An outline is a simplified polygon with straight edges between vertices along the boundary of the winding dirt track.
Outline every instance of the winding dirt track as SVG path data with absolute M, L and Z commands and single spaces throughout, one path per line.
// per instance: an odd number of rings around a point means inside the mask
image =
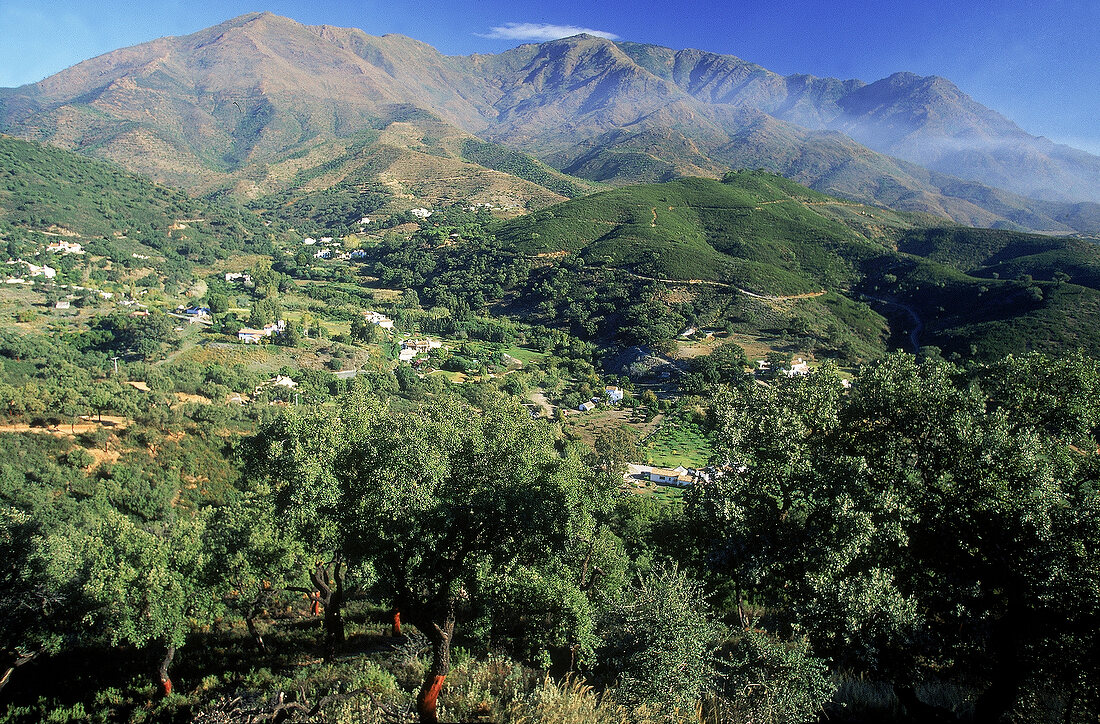
M 651 281 L 667 284 L 694 285 L 701 285 L 734 290 L 747 296 L 758 299 L 770 301 L 784 301 L 819 297 L 825 295 L 827 290 L 793 295 L 766 295 L 755 293 L 733 285 L 716 281 L 695 279 L 681 280 L 651 277 L 624 270 L 607 267 L 594 267 L 588 267 L 616 273 L 640 280 Z

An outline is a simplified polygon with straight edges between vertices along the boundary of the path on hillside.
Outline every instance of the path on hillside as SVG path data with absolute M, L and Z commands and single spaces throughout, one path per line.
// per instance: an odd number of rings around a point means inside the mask
M 752 292 L 731 284 L 708 280 L 692 279 L 682 280 L 652 277 L 616 268 L 597 266 L 590 266 L 589 268 L 598 269 L 628 276 L 636 279 L 661 283 L 670 284 L 702 285 L 734 290 L 752 298 L 770 301 L 784 301 L 820 297 L 827 293 L 826 290 L 792 295 L 765 295 Z
M 753 207 L 758 210 L 761 206 L 787 202 L 791 202 L 798 203 L 805 206 L 838 206 L 855 207 L 859 208 L 866 207 L 866 204 L 850 202 L 834 201 L 805 201 L 792 198 L 782 199 L 760 202 Z
M 554 412 L 554 408 L 547 399 L 541 390 L 536 389 L 528 395 L 528 399 L 543 410 L 548 418 L 553 419 Z

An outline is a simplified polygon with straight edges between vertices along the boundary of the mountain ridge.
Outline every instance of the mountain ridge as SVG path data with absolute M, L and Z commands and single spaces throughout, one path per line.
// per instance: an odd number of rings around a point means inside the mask
M 187 36 L 164 38 L 98 56 L 35 84 L 0 92 L 0 130 L 106 158 L 198 194 L 239 186 L 265 164 L 307 153 L 319 144 L 420 113 L 486 140 L 520 150 L 570 173 L 619 184 L 692 175 L 719 176 L 731 167 L 764 167 L 823 191 L 874 203 L 943 215 L 963 223 L 1056 232 L 1100 233 L 1100 208 L 1066 206 L 1066 194 L 1077 188 L 1100 189 L 1100 158 L 1072 150 L 1043 153 L 1044 142 L 1019 131 L 1021 141 L 1008 150 L 956 148 L 931 140 L 935 127 L 904 126 L 905 113 L 921 106 L 914 87 L 935 90 L 925 101 L 956 135 L 998 128 L 1001 136 L 1018 127 L 941 80 L 901 73 L 871 84 L 801 75 L 784 77 L 736 57 L 580 36 L 518 47 L 496 55 L 445 56 L 430 46 L 402 35 L 371 36 L 358 29 L 306 25 L 269 13 L 250 13 Z M 1018 176 L 1020 157 L 1042 171 L 1040 187 L 1061 190 L 1036 200 L 973 181 L 973 167 L 1007 182 Z M 897 151 L 924 148 L 928 170 L 871 149 L 860 137 Z

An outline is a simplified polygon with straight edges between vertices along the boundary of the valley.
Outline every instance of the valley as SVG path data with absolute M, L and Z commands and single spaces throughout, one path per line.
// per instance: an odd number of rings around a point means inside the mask
M 0 91 L 0 508 L 0 722 L 585 722 L 1088 722 L 1100 711 L 1096 662 L 1100 534 L 1100 361 L 1100 158 L 1032 136 L 942 78 L 900 73 L 872 82 L 779 74 L 732 56 L 575 34 L 490 55 L 448 56 L 417 40 L 251 13 L 201 31 L 109 52 L 30 85 Z

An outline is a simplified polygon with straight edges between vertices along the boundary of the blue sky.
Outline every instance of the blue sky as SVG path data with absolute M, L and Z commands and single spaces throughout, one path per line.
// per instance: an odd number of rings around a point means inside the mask
M 946 0 L 854 2 L 796 0 L 691 2 L 686 0 L 603 0 L 410 2 L 406 0 L 312 0 L 308 3 L 273 0 L 0 0 L 0 87 L 32 82 L 99 53 L 163 36 L 187 34 L 249 11 L 267 10 L 307 23 L 358 27 L 371 34 L 403 33 L 428 43 L 449 54 L 490 53 L 578 28 L 634 41 L 732 54 L 779 72 L 874 80 L 899 70 L 946 76 L 982 103 L 1008 116 L 1029 131 L 1100 154 L 1100 0 Z

